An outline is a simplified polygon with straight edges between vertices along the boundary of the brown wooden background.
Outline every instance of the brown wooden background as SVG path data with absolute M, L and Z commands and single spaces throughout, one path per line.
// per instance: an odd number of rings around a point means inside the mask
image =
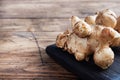
M 46 46 L 55 43 L 55 39 L 57 35 L 58 34 L 63 31 L 70 27 L 70 18 L 73 14 L 82 18 L 89 15 L 93 15 L 97 11 L 109 8 L 113 10 L 119 15 L 120 13 L 120 0 L 0 0 L 0 79 L 3 80 L 11 80 L 15 79 L 20 80 L 34 80 L 41 80 L 39 79 L 48 80 L 76 80 L 77 78 L 75 75 L 67 71 L 59 65 L 48 56 L 45 51 Z M 31 27 L 36 30 L 34 31 L 36 32 L 30 32 L 28 31 L 29 27 Z

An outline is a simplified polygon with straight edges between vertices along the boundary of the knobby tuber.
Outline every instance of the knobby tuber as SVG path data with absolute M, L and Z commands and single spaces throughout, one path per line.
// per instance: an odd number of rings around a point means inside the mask
M 97 23 L 95 23 L 97 15 L 98 14 L 91 16 L 89 16 L 85 17 L 85 22 L 86 22 L 91 25 L 95 25 Z
M 96 24 L 101 25 L 108 27 L 110 27 L 115 28 L 115 27 L 117 23 L 116 17 L 117 18 L 116 14 L 112 11 L 108 9 L 104 10 L 99 12 L 97 17 L 96 18 L 96 22 L 95 20 Z
M 120 32 L 120 15 L 117 19 L 117 23 L 115 29 L 116 30 L 119 32 Z
M 56 46 L 62 48 L 75 56 L 76 60 L 80 61 L 88 59 L 89 55 L 93 54 L 93 59 L 96 65 L 97 65 L 103 69 L 105 69 L 107 68 L 113 63 L 114 59 L 114 53 L 110 47 L 115 46 L 120 46 L 120 34 L 117 32 L 119 28 L 117 27 L 120 25 L 116 25 L 118 20 L 117 21 L 116 14 L 112 11 L 107 9 L 102 11 L 101 11 L 97 14 L 94 16 L 92 16 L 86 17 L 85 21 L 80 19 L 76 16 L 72 16 L 71 19 L 72 29 L 71 31 L 67 30 L 65 32 L 58 35 L 56 41 Z M 115 30 L 116 28 L 117 30 L 117 31 Z

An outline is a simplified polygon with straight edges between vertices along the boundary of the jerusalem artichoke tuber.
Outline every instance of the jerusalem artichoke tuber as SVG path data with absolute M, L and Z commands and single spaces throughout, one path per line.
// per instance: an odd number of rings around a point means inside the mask
M 66 50 L 70 53 L 74 55 L 76 59 L 77 60 L 79 61 L 84 60 L 89 57 L 89 55 L 93 54 L 93 58 L 96 65 L 97 65 L 103 69 L 105 69 L 109 67 L 113 63 L 114 59 L 114 53 L 110 47 L 108 46 L 120 46 L 120 35 L 114 28 L 116 25 L 116 16 L 113 11 L 108 10 L 104 10 L 100 12 L 97 17 L 96 20 L 90 19 L 88 20 L 92 20 L 96 22 L 97 23 L 92 23 L 92 24 L 86 21 L 86 22 L 80 19 L 76 16 L 72 16 L 71 20 L 72 28 L 72 32 L 66 31 L 63 33 L 58 35 L 56 41 L 56 46 L 57 46 Z
M 114 60 L 114 53 L 111 48 L 107 45 L 107 46 L 98 47 L 98 50 L 97 48 L 94 55 L 94 59 L 95 63 L 96 64 L 100 67 L 104 69 L 108 68 L 113 62 Z
M 116 17 L 117 18 L 116 14 L 112 11 L 108 9 L 104 10 L 99 12 L 97 17 L 96 20 L 96 24 L 106 26 L 106 27 L 110 27 L 115 28 L 115 27 L 117 23 Z
M 74 21 L 74 23 L 72 22 L 73 28 L 73 32 L 79 36 L 80 37 L 85 37 L 90 35 L 92 31 L 91 30 L 90 24 L 89 26 L 87 23 L 75 16 L 73 16 L 71 20 L 71 21 Z M 79 19 L 79 20 L 78 21 L 78 19 Z M 76 22 L 75 23 L 75 21 L 76 21 Z
M 95 20 L 96 22 L 97 13 L 96 15 L 90 16 L 85 17 L 85 22 L 86 22 L 91 25 L 95 25 L 96 24 Z
M 117 23 L 115 27 L 115 31 L 116 29 L 119 33 L 120 31 L 120 15 L 117 19 Z

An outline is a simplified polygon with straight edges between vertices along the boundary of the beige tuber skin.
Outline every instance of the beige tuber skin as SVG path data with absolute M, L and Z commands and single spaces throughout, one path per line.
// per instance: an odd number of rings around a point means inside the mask
M 95 52 L 94 57 L 95 64 L 96 64 L 102 68 L 102 69 L 106 69 L 107 68 L 113 63 L 114 59 L 114 53 L 111 48 L 107 45 L 105 46 L 101 47 L 103 48 L 98 47 Z
M 95 20 L 96 22 L 97 13 L 96 15 L 90 16 L 85 17 L 85 22 L 86 22 L 91 25 L 95 25 L 96 24 Z
M 56 41 L 56 45 L 61 48 L 62 48 L 75 56 L 76 60 L 80 61 L 84 60 L 89 57 L 89 54 L 90 56 L 93 52 L 93 57 L 95 64 L 102 68 L 102 69 L 106 69 L 113 63 L 114 59 L 114 53 L 110 47 L 108 46 L 120 46 L 120 35 L 117 31 L 113 29 L 113 26 L 112 27 L 110 26 L 106 26 L 101 23 L 100 25 L 93 25 L 89 24 L 75 16 L 72 16 L 71 21 L 72 27 L 72 31 L 70 32 L 71 31 L 66 31 L 63 33 L 58 35 Z M 108 20 L 110 20 L 112 21 L 109 21 L 114 23 L 109 24 L 112 25 L 117 26 L 113 24 L 115 23 L 114 22 L 113 20 L 109 19 L 107 15 Z M 105 21 L 107 19 L 105 18 L 101 18 L 104 19 L 106 19 L 102 21 Z M 104 12 L 103 10 L 102 12 Z
M 116 30 L 120 33 L 120 15 L 117 19 L 117 23 L 115 29 Z
M 90 35 L 92 31 L 90 30 L 92 30 L 90 26 L 90 25 L 87 24 L 87 23 L 75 16 L 73 16 L 71 20 L 71 23 L 73 21 L 75 22 L 71 25 L 74 25 L 73 30 L 73 32 L 79 36 L 80 37 L 85 37 Z
M 116 14 L 112 11 L 108 9 L 104 10 L 99 12 L 95 22 L 97 23 L 95 24 L 102 25 L 108 27 L 110 27 L 115 28 L 115 27 L 117 23 L 117 19 L 116 21 L 117 17 Z
M 61 48 L 64 48 L 65 46 L 65 42 L 67 41 L 69 34 L 70 36 L 70 32 L 71 31 L 67 30 L 65 32 L 60 34 L 57 36 L 56 45 L 57 46 Z

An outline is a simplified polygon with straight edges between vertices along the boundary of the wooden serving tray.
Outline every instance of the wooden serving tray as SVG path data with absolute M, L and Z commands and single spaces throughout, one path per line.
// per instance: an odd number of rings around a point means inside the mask
M 79 77 L 84 80 L 120 80 L 120 47 L 116 47 L 112 48 L 115 54 L 115 59 L 114 63 L 108 68 L 109 69 L 103 70 L 94 64 L 94 60 L 93 62 L 92 57 L 91 58 L 88 62 L 84 61 L 78 62 L 74 57 L 74 56 L 65 51 L 64 51 L 61 49 L 55 46 L 57 45 L 54 44 L 49 46 L 46 49 L 47 54 L 50 56 L 62 66 L 66 69 L 75 74 Z

